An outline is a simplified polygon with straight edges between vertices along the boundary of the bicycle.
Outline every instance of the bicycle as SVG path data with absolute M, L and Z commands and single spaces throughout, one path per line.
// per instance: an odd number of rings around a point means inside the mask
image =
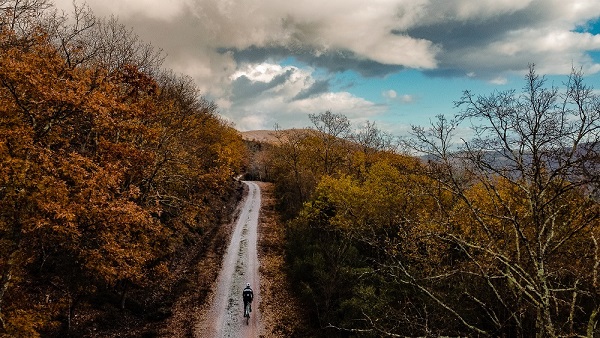
M 246 325 L 249 325 L 249 321 L 251 309 L 251 305 L 250 303 L 246 303 L 244 309 L 244 316 L 246 319 Z

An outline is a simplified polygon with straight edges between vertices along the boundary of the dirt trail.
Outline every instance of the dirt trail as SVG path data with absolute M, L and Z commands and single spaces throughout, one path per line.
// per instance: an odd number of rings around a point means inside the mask
M 223 264 L 217 280 L 217 286 L 212 298 L 208 312 L 203 321 L 198 324 L 194 331 L 194 337 L 258 337 L 262 331 L 259 311 L 260 293 L 259 265 L 257 251 L 257 234 L 258 220 L 261 203 L 261 196 L 260 189 L 255 182 L 243 182 L 248 186 L 249 190 L 240 213 L 229 245 L 223 260 Z M 242 291 L 246 283 L 250 283 L 254 291 L 254 298 L 249 325 L 246 325 L 243 315 L 243 305 L 241 297 Z

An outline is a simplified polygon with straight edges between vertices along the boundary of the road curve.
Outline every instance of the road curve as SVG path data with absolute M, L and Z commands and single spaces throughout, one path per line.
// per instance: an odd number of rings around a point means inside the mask
M 259 267 L 257 251 L 257 236 L 258 220 L 261 202 L 260 188 L 256 183 L 243 181 L 249 188 L 233 232 L 230 243 L 225 254 L 210 307 L 204 321 L 195 328 L 195 337 L 258 337 L 261 332 L 259 307 L 260 297 L 260 290 Z M 249 325 L 246 325 L 243 315 L 242 291 L 246 283 L 250 283 L 254 291 L 255 298 L 253 304 Z

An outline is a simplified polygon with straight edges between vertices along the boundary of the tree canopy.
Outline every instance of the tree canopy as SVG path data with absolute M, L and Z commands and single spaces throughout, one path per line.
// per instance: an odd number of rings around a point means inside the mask
M 598 196 L 598 146 L 600 139 L 600 99 L 592 89 L 584 84 L 583 75 L 576 70 L 566 79 L 563 90 L 548 85 L 531 65 L 522 91 L 495 92 L 487 96 L 476 96 L 467 90 L 456 105 L 460 112 L 453 120 L 442 116 L 429 127 L 415 126 L 407 147 L 415 150 L 419 157 L 403 156 L 394 151 L 378 151 L 374 142 L 367 153 L 357 140 L 368 140 L 365 133 L 360 138 L 336 137 L 335 150 L 319 146 L 323 136 L 306 134 L 297 142 L 284 142 L 273 152 L 275 172 L 297 172 L 300 178 L 274 176 L 284 196 L 303 196 L 303 201 L 283 199 L 297 204 L 288 226 L 288 262 L 291 274 L 301 286 L 307 304 L 312 304 L 314 322 L 327 335 L 331 330 L 368 336 L 462 335 L 530 337 L 592 336 L 596 334 L 600 300 L 597 296 L 599 211 Z M 473 139 L 457 142 L 456 131 L 463 123 L 473 126 Z M 309 159 L 323 161 L 332 160 L 326 167 L 338 169 L 326 171 Z M 312 118 L 316 123 L 333 120 Z M 307 155 L 313 152 L 322 153 L 321 157 Z M 325 154 L 345 154 L 334 157 Z
M 0 203 L 0 334 L 8 336 L 37 336 L 64 326 L 68 331 L 77 306 L 102 290 L 108 290 L 121 295 L 123 305 L 129 289 L 150 289 L 169 272 L 169 261 L 191 236 L 199 237 L 202 228 L 218 220 L 223 206 L 235 189 L 235 179 L 243 165 L 244 148 L 239 133 L 218 117 L 215 104 L 202 99 L 191 80 L 161 69 L 159 54 L 116 22 L 97 19 L 84 8 L 76 8 L 73 20 L 57 15 L 45 1 L 0 1 Z

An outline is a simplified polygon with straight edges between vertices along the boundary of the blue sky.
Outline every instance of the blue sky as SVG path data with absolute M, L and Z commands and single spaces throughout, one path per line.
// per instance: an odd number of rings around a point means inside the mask
M 217 103 L 221 115 L 240 130 L 273 129 L 276 124 L 283 128 L 302 128 L 310 125 L 308 115 L 328 110 L 348 116 L 357 128 L 368 119 L 380 128 L 402 137 L 412 125 L 425 125 L 437 114 L 454 115 L 457 111 L 452 104 L 467 90 L 483 94 L 497 90 L 522 89 L 524 75 L 530 63 L 535 63 L 538 73 L 548 76 L 549 83 L 560 85 L 566 78 L 572 65 L 583 70 L 588 84 L 600 90 L 600 1 L 596 0 L 306 0 L 289 1 L 268 0 L 88 0 L 87 4 L 98 17 L 115 16 L 144 40 L 163 50 L 166 56 L 164 66 L 192 78 L 203 96 Z M 55 0 L 59 8 L 70 11 L 72 0 Z

